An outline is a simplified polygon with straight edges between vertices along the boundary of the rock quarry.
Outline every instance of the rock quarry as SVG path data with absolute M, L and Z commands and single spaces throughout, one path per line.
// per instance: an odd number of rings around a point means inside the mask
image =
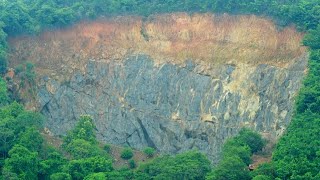
M 164 154 L 174 154 L 192 149 L 197 149 L 206 154 L 214 162 L 218 161 L 221 148 L 226 139 L 235 135 L 244 127 L 256 130 L 269 140 L 275 141 L 282 135 L 289 124 L 294 110 L 294 101 L 307 70 L 307 57 L 306 48 L 301 45 L 303 34 L 296 31 L 294 27 L 277 27 L 271 20 L 254 16 L 240 16 L 204 14 L 192 14 L 177 13 L 175 14 L 154 15 L 147 18 L 132 16 L 105 18 L 93 21 L 83 21 L 68 27 L 45 31 L 37 35 L 25 35 L 9 39 L 11 48 L 9 56 L 11 68 L 28 60 L 35 64 L 37 76 L 36 93 L 34 98 L 26 99 L 27 106 L 40 111 L 47 118 L 46 127 L 55 135 L 63 135 L 74 126 L 81 115 L 88 114 L 92 116 L 96 125 L 98 139 L 102 142 L 142 149 L 149 146 Z

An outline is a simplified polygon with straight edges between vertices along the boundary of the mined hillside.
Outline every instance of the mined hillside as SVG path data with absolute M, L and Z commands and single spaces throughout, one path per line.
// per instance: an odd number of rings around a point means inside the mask
M 11 49 L 10 58 L 11 66 L 14 67 L 27 60 L 36 64 L 38 77 L 37 90 L 37 101 L 30 100 L 28 104 L 38 108 L 48 118 L 47 125 L 54 134 L 63 134 L 74 126 L 76 119 L 82 114 L 89 114 L 94 117 L 100 140 L 120 145 L 127 145 L 140 149 L 146 146 L 151 146 L 162 152 L 175 153 L 195 148 L 205 152 L 212 160 L 216 160 L 222 144 L 226 138 L 235 135 L 243 126 L 258 130 L 270 139 L 277 139 L 289 124 L 293 110 L 293 100 L 300 86 L 307 64 L 305 48 L 300 45 L 302 35 L 291 27 L 279 30 L 271 21 L 253 16 L 217 16 L 209 14 L 198 14 L 190 16 L 185 14 L 169 14 L 149 17 L 146 21 L 139 17 L 122 17 L 91 22 L 83 22 L 65 29 L 45 32 L 37 36 L 16 37 L 10 40 Z

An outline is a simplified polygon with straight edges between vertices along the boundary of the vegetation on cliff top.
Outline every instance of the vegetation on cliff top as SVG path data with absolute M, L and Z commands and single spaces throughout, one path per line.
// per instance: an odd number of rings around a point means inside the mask
M 12 36 L 21 33 L 36 33 L 45 28 L 67 25 L 84 18 L 94 18 L 100 15 L 137 14 L 142 15 L 179 11 L 194 12 L 213 12 L 239 14 L 251 14 L 266 15 L 274 18 L 283 26 L 294 22 L 300 29 L 309 31 L 303 43 L 310 47 L 309 73 L 305 80 L 304 85 L 297 100 L 296 112 L 288 131 L 279 142 L 273 154 L 273 159 L 271 163 L 262 165 L 250 175 L 244 168 L 250 161 L 250 155 L 253 148 L 248 144 L 227 142 L 225 146 L 225 155 L 221 162 L 213 171 L 208 174 L 207 179 L 253 179 L 320 179 L 320 126 L 320 80 L 319 76 L 320 72 L 320 4 L 319 0 L 244 0 L 182 1 L 158 0 L 154 1 L 126 0 L 63 1 L 53 0 L 48 1 L 40 0 L 17 0 L 9 1 L 5 0 L 0 2 L 0 73 L 4 74 L 7 70 L 6 52 L 7 48 L 6 39 L 8 35 Z M 195 152 L 191 152 L 171 157 L 160 157 L 149 163 L 139 166 L 137 170 L 133 171 L 127 169 L 119 170 L 114 170 L 109 156 L 102 151 L 94 139 L 94 133 L 89 132 L 92 126 L 78 127 L 66 137 L 64 149 L 72 157 L 65 157 L 57 150 L 46 145 L 39 132 L 43 119 L 38 113 L 25 111 L 22 106 L 15 102 L 11 102 L 7 95 L 5 83 L 1 79 L 0 98 L 1 102 L 0 117 L 1 140 L 0 149 L 2 160 L 0 164 L 3 178 L 8 179 L 35 179 L 39 178 L 64 179 L 106 179 L 133 179 L 161 179 L 165 178 L 186 179 L 203 179 L 205 174 L 211 170 L 208 162 L 202 154 Z M 92 123 L 88 117 L 83 117 L 84 125 Z M 89 139 L 85 138 L 82 133 L 89 133 Z M 228 152 L 232 152 L 233 156 L 229 157 Z M 231 166 L 235 171 L 230 171 Z

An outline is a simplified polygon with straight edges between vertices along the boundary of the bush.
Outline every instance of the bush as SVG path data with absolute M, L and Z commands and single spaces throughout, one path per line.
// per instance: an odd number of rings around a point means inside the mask
M 126 148 L 122 150 L 121 154 L 121 158 L 125 159 L 128 160 L 126 159 L 131 159 L 133 156 L 133 152 L 131 148 Z
M 238 136 L 236 138 L 235 136 L 235 141 L 242 145 L 246 145 L 250 147 L 252 153 L 254 153 L 260 151 L 264 147 L 266 143 L 264 139 L 262 139 L 261 135 L 256 132 L 253 131 L 245 128 L 240 131 Z
M 129 161 L 129 167 L 132 169 L 136 167 L 136 164 L 134 160 L 132 159 L 130 160 Z
M 111 151 L 111 145 L 107 144 L 105 144 L 103 148 L 107 153 L 110 153 Z
M 156 150 L 150 147 L 146 147 L 148 148 L 145 148 L 143 152 L 149 157 L 153 157 L 156 151 L 154 151 Z

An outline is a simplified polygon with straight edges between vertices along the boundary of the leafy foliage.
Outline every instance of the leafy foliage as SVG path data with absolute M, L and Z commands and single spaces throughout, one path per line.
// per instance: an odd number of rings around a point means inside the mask
M 79 121 L 74 129 L 68 133 L 64 140 L 64 146 L 65 146 L 70 143 L 74 140 L 79 139 L 83 139 L 81 140 L 87 141 L 93 144 L 97 144 L 96 136 L 94 130 L 95 128 L 92 117 L 87 115 L 85 115 L 80 117 Z
M 105 173 L 99 172 L 101 173 L 94 173 L 89 175 L 84 178 L 84 180 L 105 180 L 106 178 L 106 177 Z
M 29 150 L 35 152 L 41 152 L 44 140 L 39 131 L 34 127 L 29 127 L 23 132 L 21 134 L 18 140 L 18 144 L 19 144 L 25 147 Z
M 50 178 L 52 180 L 72 180 L 72 178 L 70 174 L 66 173 L 55 173 L 51 175 Z
M 7 104 L 9 101 L 9 99 L 7 91 L 7 87 L 5 82 L 1 77 L 0 80 L 0 107 L 6 105 L 7 105 Z M 0 61 L 0 67 L 1 65 L 1 59 Z
M 78 159 L 91 157 L 101 155 L 102 153 L 102 152 L 96 144 L 93 144 L 88 141 L 81 139 L 73 139 L 67 146 L 65 149 L 68 152 L 74 157 L 72 158 Z
M 249 171 L 246 164 L 238 157 L 236 156 L 232 156 L 234 157 L 227 157 L 223 159 L 220 163 L 206 178 L 208 180 L 250 180 L 251 178 L 250 174 L 249 176 Z
M 264 147 L 265 143 L 261 136 L 257 133 L 248 129 L 242 129 L 237 136 L 231 138 L 226 141 L 223 147 L 222 154 L 223 154 L 221 162 L 214 168 L 212 172 L 207 175 L 206 179 L 219 180 L 239 180 L 252 179 L 248 169 L 248 166 L 251 162 L 251 157 L 252 153 L 260 151 Z
M 286 133 L 279 141 L 273 155 L 273 161 L 267 167 L 258 167 L 258 174 L 270 177 L 271 179 L 275 178 L 286 179 L 319 179 L 320 175 L 319 171 L 320 167 L 320 139 L 319 141 L 320 133 L 320 76 L 319 78 L 320 70 L 320 48 L 319 44 L 320 34 L 320 25 L 315 29 L 309 31 L 303 42 L 310 47 L 309 74 L 304 80 L 304 84 L 297 99 L 296 108 L 296 112 Z
M 38 153 L 29 151 L 28 149 L 23 146 L 19 145 L 15 145 L 9 152 L 9 154 L 10 158 L 6 159 L 4 169 L 12 173 L 17 174 L 20 179 L 37 179 L 38 169 L 38 159 L 37 157 Z
M 9 155 L 9 151 L 15 146 L 13 145 L 19 144 L 31 152 L 40 151 L 40 147 L 42 143 L 42 137 L 40 136 L 38 131 L 42 126 L 44 118 L 38 113 L 31 112 L 29 111 L 25 111 L 22 105 L 21 105 L 16 102 L 7 105 L 0 108 L 0 159 L 6 159 Z M 3 161 L 0 160 L 0 169 L 3 165 Z M 12 175 L 12 173 L 5 173 L 7 174 Z
M 156 151 L 154 151 L 156 150 L 150 147 L 148 147 L 144 149 L 143 152 L 149 157 L 153 157 L 154 156 Z
M 202 154 L 198 152 L 192 151 L 176 155 L 175 157 L 165 156 L 160 157 L 155 159 L 148 163 L 141 165 L 138 169 L 138 175 L 136 176 L 143 177 L 150 179 L 196 179 L 198 180 L 205 179 L 205 175 L 211 170 L 210 163 L 206 157 Z
M 120 158 L 127 159 L 131 159 L 133 156 L 133 152 L 131 148 L 127 148 L 123 149 L 120 156 L 122 157 Z
M 50 179 L 58 179 L 62 177 L 64 177 L 63 179 L 70 179 L 68 177 L 69 175 L 71 180 L 71 176 L 69 174 L 63 173 L 61 174 L 62 170 L 63 172 L 63 167 L 67 162 L 67 161 L 63 156 L 61 153 L 54 149 L 52 149 L 45 158 L 41 161 L 40 160 L 39 169 L 39 175 L 40 177 L 44 177 L 44 179 L 48 179 L 50 176 Z
M 251 152 L 251 153 L 255 153 L 262 150 L 262 149 L 265 145 L 266 142 L 262 139 L 261 135 L 255 132 L 245 128 L 244 129 L 240 129 L 242 130 L 238 133 L 240 134 L 234 138 L 236 143 L 243 146 L 243 145 L 247 145 L 250 148 Z
M 131 159 L 127 162 L 129 162 L 129 166 L 131 169 L 136 168 L 137 165 L 135 161 L 133 160 L 135 159 Z
M 86 158 L 75 160 L 70 161 L 67 166 L 67 171 L 72 177 L 72 179 L 83 179 L 90 174 L 94 173 L 103 172 L 108 172 L 112 170 L 113 170 L 112 163 L 113 162 L 109 159 L 105 157 L 96 156 L 94 157 Z

